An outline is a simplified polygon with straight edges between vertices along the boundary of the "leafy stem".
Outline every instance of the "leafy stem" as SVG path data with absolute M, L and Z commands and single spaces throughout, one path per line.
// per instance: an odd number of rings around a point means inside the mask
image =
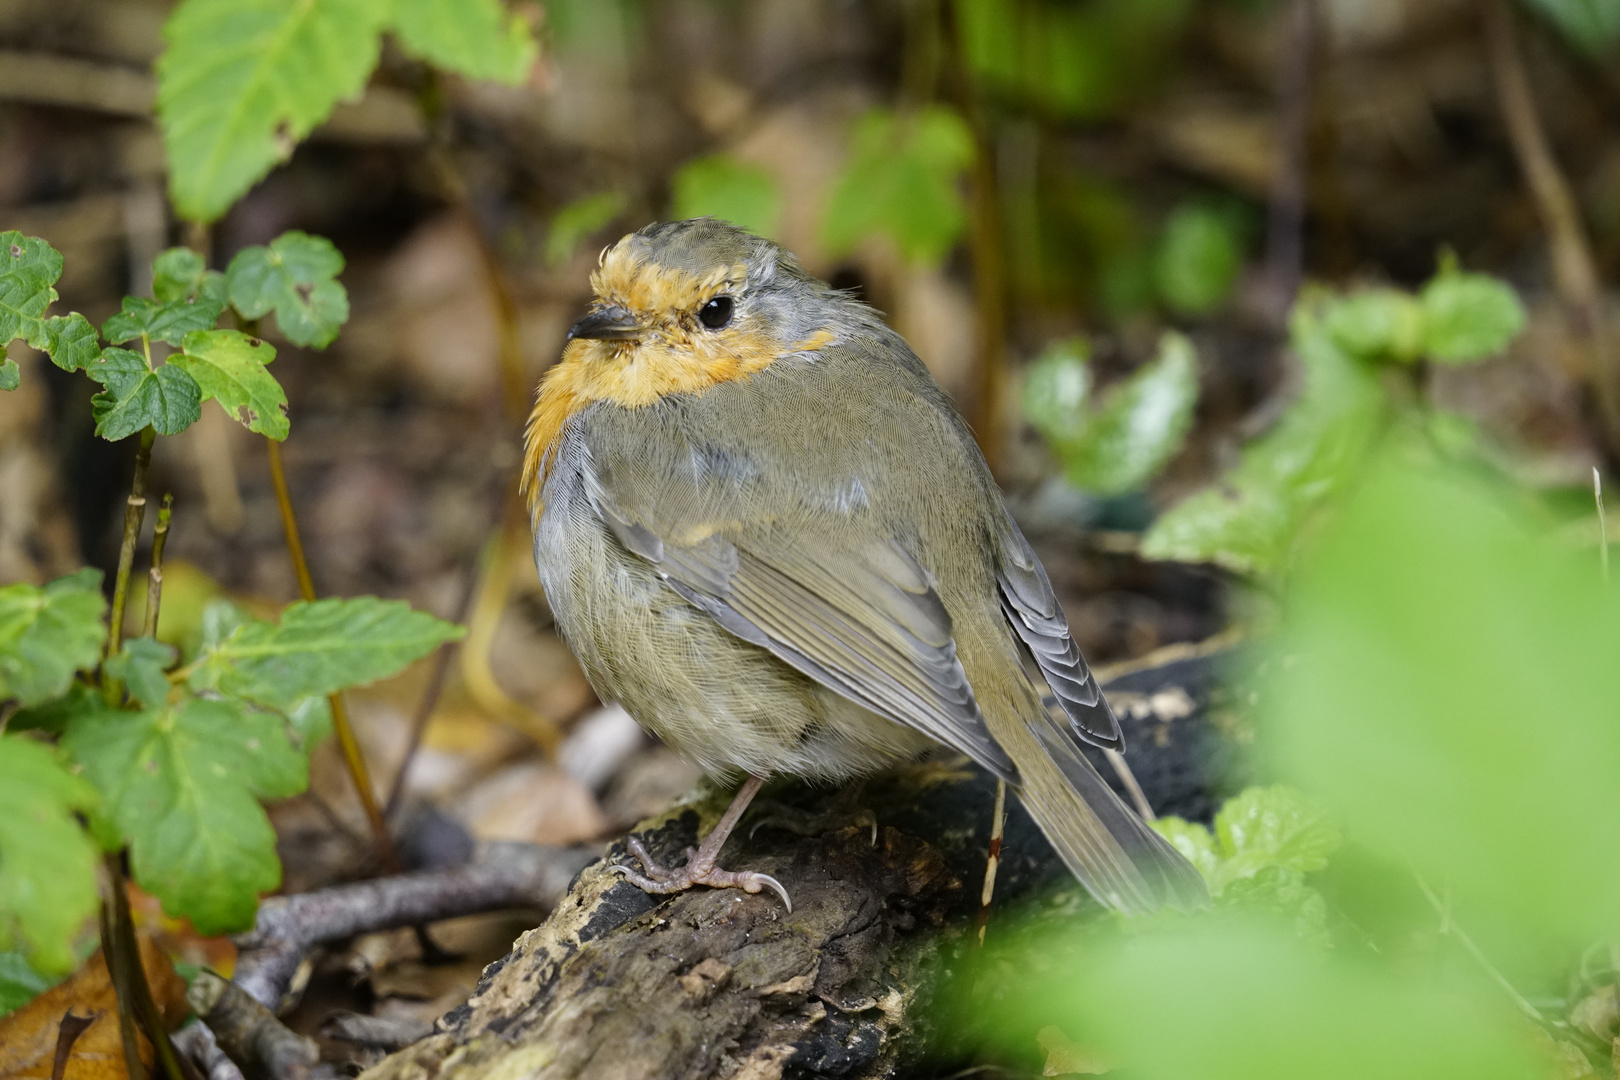
M 127 598 L 129 579 L 146 506 L 146 477 L 156 433 L 154 428 L 149 425 L 142 430 L 136 456 L 131 492 L 127 498 L 123 534 L 115 580 L 106 657 L 117 655 L 121 645 L 123 621 Z M 119 689 L 117 681 L 103 675 L 103 690 L 110 704 L 116 704 Z

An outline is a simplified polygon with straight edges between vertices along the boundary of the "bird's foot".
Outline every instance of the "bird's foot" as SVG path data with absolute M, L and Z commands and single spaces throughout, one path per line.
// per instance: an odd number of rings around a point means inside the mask
M 630 837 L 626 844 L 644 870 L 639 873 L 626 865 L 615 865 L 612 869 L 646 892 L 657 894 L 669 894 L 683 891 L 695 885 L 703 885 L 715 888 L 737 888 L 755 895 L 768 886 L 781 898 L 788 912 L 792 913 L 792 903 L 785 888 L 772 876 L 757 872 L 724 870 L 715 865 L 715 853 L 687 847 L 687 863 L 679 869 L 664 868 L 652 857 L 638 838 Z
M 879 833 L 877 816 L 872 810 L 859 804 L 865 784 L 859 781 L 845 786 L 821 812 L 811 812 L 772 800 L 762 803 L 763 813 L 756 811 L 756 818 L 748 833 L 751 838 L 763 827 L 779 828 L 799 836 L 813 836 L 843 828 L 856 827 L 869 831 L 871 846 L 876 847 Z

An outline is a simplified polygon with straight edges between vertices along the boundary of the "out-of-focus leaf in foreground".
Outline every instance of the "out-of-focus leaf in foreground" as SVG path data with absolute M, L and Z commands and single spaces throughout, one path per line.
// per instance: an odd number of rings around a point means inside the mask
M 1620 821 L 1610 804 L 1620 738 L 1613 711 L 1620 696 L 1620 604 L 1598 578 L 1596 560 L 1555 547 L 1527 508 L 1470 476 L 1392 455 L 1367 478 L 1299 571 L 1263 694 L 1262 740 L 1279 771 L 1325 802 L 1356 842 L 1409 865 L 1438 890 L 1448 891 L 1473 934 L 1513 955 L 1556 965 L 1586 942 L 1611 937 L 1620 926 Z
M 101 572 L 89 568 L 38 587 L 23 582 L 0 588 L 0 701 L 15 699 L 23 705 L 36 705 L 65 694 L 76 672 L 95 666 L 107 631 L 104 621 L 106 602 L 100 590 Z
M 96 792 L 84 780 L 68 772 L 48 747 L 24 737 L 0 735 L 0 950 L 22 946 L 33 967 L 44 973 L 64 973 L 74 967 L 73 937 L 96 908 L 95 848 L 74 817 L 74 812 L 93 806 Z
M 489 79 L 512 85 L 520 84 L 527 76 L 539 51 L 528 22 L 520 15 L 509 10 L 502 0 L 395 0 L 390 28 L 410 53 L 441 68 L 475 79 Z

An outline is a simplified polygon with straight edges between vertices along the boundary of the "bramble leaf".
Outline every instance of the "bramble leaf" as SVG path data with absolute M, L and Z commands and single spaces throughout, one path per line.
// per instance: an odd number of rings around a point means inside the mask
M 1422 305 L 1407 293 L 1391 288 L 1369 288 L 1329 302 L 1323 312 L 1323 328 L 1341 348 L 1355 355 L 1374 359 L 1389 358 L 1404 362 L 1416 360 L 1424 350 L 1424 313 Z
M 175 649 L 152 638 L 144 637 L 126 640 L 122 645 L 120 652 L 106 661 L 106 670 L 109 675 L 122 681 L 132 696 L 147 708 L 159 708 L 168 701 L 169 684 L 164 671 L 175 662 L 177 654 Z
M 559 266 L 566 262 L 584 239 L 607 225 L 623 211 L 627 201 L 622 193 L 608 190 L 574 200 L 557 211 L 548 228 L 544 251 L 546 262 L 553 266 Z
M 1220 857 L 1216 850 L 1214 837 L 1208 828 L 1201 824 L 1187 821 L 1177 816 L 1162 816 L 1148 824 L 1193 865 L 1213 888 Z
M 44 312 L 57 297 L 54 285 L 61 275 L 63 266 L 62 256 L 45 241 L 10 230 L 0 234 L 0 351 L 14 339 L 21 337 L 33 348 L 44 350 L 49 346 L 44 326 Z
M 110 343 L 119 344 L 142 337 L 178 344 L 187 333 L 212 328 L 223 310 L 223 303 L 217 299 L 180 299 L 164 303 L 137 297 L 124 297 L 121 312 L 107 319 L 102 328 L 102 334 Z
M 1198 391 L 1196 359 L 1188 339 L 1172 332 L 1161 339 L 1158 357 L 1110 391 L 1099 405 L 1089 408 L 1083 404 L 1090 377 L 1079 369 L 1087 384 L 1083 387 L 1072 365 L 1075 360 L 1056 353 L 1032 378 L 1026 389 L 1027 411 L 1054 446 L 1069 479 L 1077 488 L 1101 494 L 1117 494 L 1141 487 L 1177 452 L 1189 429 Z M 1055 395 L 1062 400 L 1029 399 L 1041 394 Z M 1070 397 L 1077 401 L 1061 416 Z
M 1343 351 L 1323 330 L 1317 313 L 1307 306 L 1295 312 L 1291 337 L 1305 371 L 1305 392 L 1270 432 L 1246 448 L 1238 466 L 1210 487 L 1173 506 L 1155 522 L 1142 540 L 1144 558 L 1215 563 L 1241 573 L 1268 574 L 1285 568 L 1310 514 L 1357 473 L 1391 406 L 1372 369 Z
M 75 312 L 68 315 L 48 318 L 44 321 L 45 349 L 55 366 L 69 372 L 88 367 L 101 353 L 100 341 L 94 328 L 83 315 Z
M 201 390 L 196 382 L 180 368 L 166 364 L 152 370 L 141 356 L 127 350 L 108 347 L 86 370 L 89 377 L 107 388 L 92 397 L 92 414 L 96 421 L 96 434 L 115 442 L 150 425 L 160 434 L 172 435 L 184 430 L 200 417 Z
M 170 164 L 170 192 L 178 213 L 188 220 L 208 223 L 218 217 L 330 114 L 337 101 L 357 97 L 379 57 L 379 33 L 392 5 L 380 0 L 182 0 L 163 28 L 167 47 L 157 63 L 158 80 L 157 111 Z
M 1503 350 L 1525 325 L 1526 314 L 1516 294 L 1509 286 L 1489 276 L 1452 270 L 1443 270 L 1424 287 L 1421 298 L 1424 320 L 1424 351 L 1433 359 L 1442 363 L 1461 364 L 1481 360 Z
M 22 945 L 31 965 L 42 973 L 66 973 L 77 964 L 71 942 L 83 923 L 95 911 L 98 901 L 95 872 L 97 851 L 73 815 L 95 804 L 96 794 L 91 785 L 67 771 L 48 747 L 21 736 L 0 734 L 0 949 Z
M 689 161 L 676 172 L 672 182 L 672 216 L 678 220 L 712 215 L 762 236 L 776 236 L 780 218 L 782 199 L 776 183 L 769 173 L 758 167 L 741 162 L 725 154 L 712 154 Z
M 280 331 L 294 344 L 322 348 L 334 340 L 349 314 L 347 291 L 335 278 L 344 268 L 343 257 L 329 240 L 294 230 L 280 235 L 267 247 L 248 247 L 237 253 L 226 270 L 226 284 L 230 303 L 245 317 L 256 320 L 274 310 Z
M 8 391 L 17 389 L 20 384 L 20 368 L 16 361 L 8 357 L 4 357 L 0 362 L 0 390 Z
M 1265 866 L 1278 865 L 1303 874 L 1324 868 L 1328 856 L 1342 843 L 1339 831 L 1297 791 L 1281 785 L 1249 788 L 1226 802 L 1217 814 L 1213 825 L 1225 861 L 1221 874 L 1226 881 L 1252 875 Z
M 165 250 L 153 261 L 153 294 L 159 302 L 166 302 L 199 299 L 220 303 L 222 308 L 226 298 L 224 275 L 218 271 L 208 270 L 203 255 L 189 248 L 179 247 Z
M 279 625 L 254 619 L 239 626 L 220 642 L 204 645 L 191 683 L 195 689 L 211 688 L 285 710 L 307 696 L 324 696 L 345 687 L 362 685 L 390 676 L 447 641 L 460 638 L 463 629 L 413 609 L 401 601 L 385 601 L 373 596 L 294 603 L 283 611 Z
M 397 0 L 389 29 L 396 34 L 407 52 L 434 65 L 473 79 L 487 79 L 517 86 L 526 79 L 539 51 L 528 22 L 517 13 L 509 12 L 499 0 Z
M 823 239 L 831 254 L 840 255 L 853 250 L 868 234 L 887 233 L 907 260 L 934 265 L 944 258 L 963 230 L 968 217 L 958 182 L 974 158 L 974 141 L 965 123 L 950 109 L 935 105 L 904 116 L 881 108 L 871 110 L 856 124 L 849 162 L 831 196 L 823 226 Z
M 178 367 L 193 378 L 200 388 L 203 400 L 216 399 L 227 413 L 253 431 L 281 441 L 289 434 L 286 396 L 278 381 L 264 367 L 275 358 L 275 350 L 269 344 L 235 330 L 207 330 L 194 332 L 185 336 L 182 352 L 170 356 L 168 363 Z
M 86 569 L 37 587 L 23 582 L 0 588 L 0 701 L 14 699 L 26 706 L 39 704 L 67 693 L 75 673 L 96 666 L 106 634 L 104 619 L 106 602 L 100 590 L 101 571 Z
M 188 917 L 204 935 L 241 930 L 251 925 L 259 894 L 276 888 L 281 880 L 274 833 L 258 799 L 293 796 L 307 785 L 306 759 L 291 746 L 281 717 L 248 709 L 239 702 L 190 698 L 172 707 L 131 712 L 102 712 L 75 719 L 62 742 L 101 793 L 114 825 L 129 842 L 135 877 L 140 886 L 158 897 L 169 914 Z

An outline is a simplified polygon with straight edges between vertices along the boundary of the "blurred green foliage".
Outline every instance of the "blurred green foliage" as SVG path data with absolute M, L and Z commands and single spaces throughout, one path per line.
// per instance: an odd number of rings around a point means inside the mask
M 1181 335 L 1168 332 L 1161 340 L 1157 357 L 1095 401 L 1086 347 L 1082 341 L 1058 342 L 1029 370 L 1024 389 L 1025 412 L 1055 451 L 1070 482 L 1080 489 L 1100 495 L 1114 495 L 1138 489 L 1157 472 L 1180 447 L 1190 427 L 1197 396 L 1197 363 L 1190 341 Z
M 1241 239 L 1232 215 L 1213 207 L 1196 204 L 1182 204 L 1174 209 L 1165 223 L 1162 235 L 1153 256 L 1153 276 L 1158 294 L 1170 312 L 1183 317 L 1207 315 L 1219 308 L 1230 295 L 1242 265 Z
M 1620 5 L 1608 0 L 1523 0 L 1524 4 L 1556 27 L 1565 38 L 1588 56 L 1598 58 L 1611 51 L 1620 39 Z
M 555 267 L 566 263 L 584 240 L 609 224 L 624 211 L 627 201 L 620 192 L 605 191 L 584 196 L 564 205 L 552 218 L 545 241 L 544 257 L 548 265 Z
M 672 181 L 671 219 L 711 216 L 722 219 L 762 236 L 775 238 L 779 230 L 782 200 L 777 184 L 767 171 L 723 154 L 713 154 L 689 161 L 676 172 Z

